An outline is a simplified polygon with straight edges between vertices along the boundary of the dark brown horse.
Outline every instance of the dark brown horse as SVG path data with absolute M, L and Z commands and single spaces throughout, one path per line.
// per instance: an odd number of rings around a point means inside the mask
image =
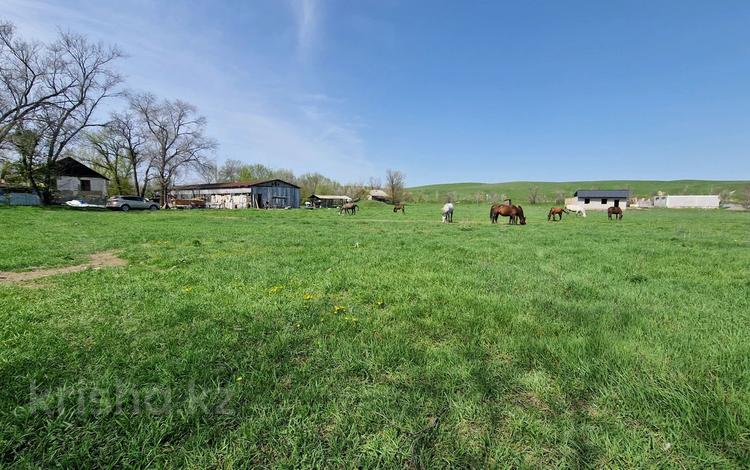
M 562 220 L 563 213 L 569 213 L 569 212 L 566 208 L 554 207 L 552 208 L 551 208 L 548 214 L 548 221 L 553 220 L 551 221 L 556 221 L 555 216 L 559 216 L 558 220 Z
M 358 205 L 354 203 L 347 203 L 343 205 L 342 205 L 340 209 L 340 214 L 345 213 L 352 215 L 356 215 L 356 212 L 358 208 Z
M 394 205 L 393 210 L 394 213 L 398 212 L 399 210 L 403 213 L 401 214 L 405 214 L 405 204 L 401 203 L 398 203 Z
M 493 204 L 490 210 L 490 217 L 491 223 L 496 223 L 499 216 L 509 217 L 509 224 L 514 224 L 519 223 L 522 225 L 526 225 L 526 220 L 521 206 L 506 204 Z
M 608 219 L 610 219 L 611 220 L 613 215 L 615 216 L 615 220 L 622 220 L 623 214 L 623 210 L 619 207 L 609 207 L 607 211 L 608 215 Z

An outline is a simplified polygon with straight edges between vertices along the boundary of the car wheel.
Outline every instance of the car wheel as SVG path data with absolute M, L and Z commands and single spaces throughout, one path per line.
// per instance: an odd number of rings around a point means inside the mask
M 129 205 L 125 204 L 120 207 L 120 210 L 126 212 L 130 210 L 130 209 Z
M 159 207 L 155 205 L 151 205 L 149 208 L 149 210 L 154 211 L 159 209 Z

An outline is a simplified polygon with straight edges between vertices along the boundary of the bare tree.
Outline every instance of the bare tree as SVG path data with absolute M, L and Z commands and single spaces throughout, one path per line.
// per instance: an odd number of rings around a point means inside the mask
M 123 139 L 110 127 L 104 127 L 97 131 L 86 133 L 86 139 L 88 147 L 92 150 L 91 155 L 85 159 L 93 168 L 108 176 L 113 183 L 112 190 L 117 194 L 129 193 L 132 188 L 130 184 L 130 179 L 132 168 L 126 156 L 126 146 Z
M 555 204 L 560 205 L 564 204 L 565 200 L 565 195 L 564 191 L 560 190 L 558 190 L 555 194 Z
M 49 204 L 52 200 L 52 194 L 55 184 L 56 163 L 69 145 L 76 142 L 85 128 L 101 125 L 92 121 L 93 114 L 103 100 L 117 95 L 115 88 L 121 81 L 121 77 L 111 68 L 112 62 L 121 57 L 122 53 L 117 48 L 91 43 L 85 36 L 72 33 L 61 33 L 59 39 L 49 47 L 52 62 L 58 65 L 59 71 L 46 78 L 46 85 L 52 93 L 57 93 L 54 105 L 38 107 L 31 124 L 39 137 L 38 154 L 28 162 L 31 166 L 26 169 L 31 186 L 40 193 L 43 204 Z
M 29 42 L 16 38 L 13 24 L 6 22 L 0 22 L 0 147 L 7 142 L 10 135 L 19 129 L 22 123 L 28 119 L 42 107 L 55 105 L 66 100 L 62 95 L 75 85 L 79 77 L 75 74 L 69 74 L 67 59 L 56 53 L 55 49 L 38 42 Z
M 370 177 L 368 183 L 368 189 L 372 190 L 375 189 L 381 189 L 382 185 L 380 178 L 376 177 Z
M 388 169 L 386 172 L 386 185 L 391 201 L 395 203 L 402 202 L 405 180 L 405 175 L 401 172 L 396 170 Z
M 531 205 L 536 204 L 539 202 L 539 189 L 541 189 L 537 186 L 529 187 L 528 200 Z
M 123 112 L 112 113 L 111 119 L 107 126 L 114 135 L 118 137 L 123 148 L 124 156 L 130 167 L 130 173 L 133 179 L 134 191 L 143 198 L 151 175 L 151 162 L 147 150 L 148 137 L 145 124 L 136 112 L 131 99 L 129 103 L 129 109 Z
M 219 170 L 219 180 L 226 182 L 233 182 L 240 181 L 240 173 L 242 169 L 245 164 L 241 161 L 232 159 L 227 159 L 222 165 Z
M 168 207 L 168 196 L 176 178 L 184 172 L 201 168 L 209 162 L 207 154 L 217 147 L 215 141 L 204 136 L 206 124 L 205 118 L 198 115 L 195 106 L 180 100 L 171 101 L 165 100 L 159 102 L 152 94 L 141 94 L 132 98 L 133 106 L 145 124 L 148 133 L 151 162 L 159 186 L 161 207 Z

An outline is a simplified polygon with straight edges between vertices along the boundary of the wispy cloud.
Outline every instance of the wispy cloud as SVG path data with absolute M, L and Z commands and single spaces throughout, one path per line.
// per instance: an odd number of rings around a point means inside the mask
M 303 60 L 307 60 L 314 48 L 319 32 L 319 26 L 321 10 L 320 3 L 316 0 L 290 0 L 290 5 L 296 21 L 297 45 L 297 52 L 299 57 Z

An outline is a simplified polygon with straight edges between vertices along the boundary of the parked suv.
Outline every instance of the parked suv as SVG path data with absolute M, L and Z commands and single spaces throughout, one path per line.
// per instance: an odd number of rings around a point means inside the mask
M 106 207 L 113 210 L 117 210 L 126 211 L 139 209 L 158 210 L 159 208 L 158 204 L 146 198 L 135 196 L 128 196 L 118 195 L 109 198 L 107 202 Z

